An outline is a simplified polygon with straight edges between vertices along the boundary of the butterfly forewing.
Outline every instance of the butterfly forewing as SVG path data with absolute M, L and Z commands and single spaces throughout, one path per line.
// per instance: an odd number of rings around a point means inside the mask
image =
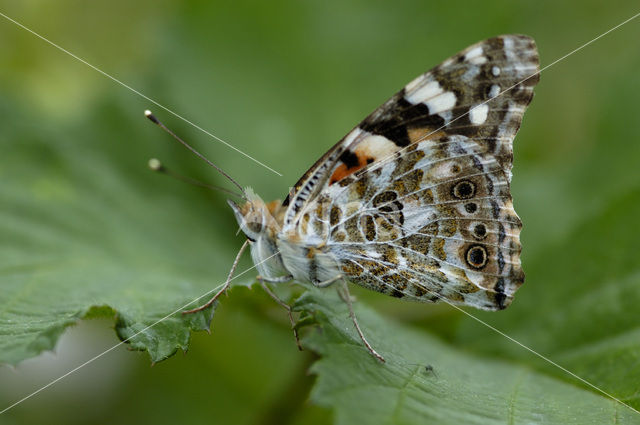
M 481 149 L 493 154 L 504 169 L 510 173 L 512 158 L 512 140 L 520 126 L 523 113 L 533 96 L 533 86 L 537 83 L 539 62 L 535 43 L 531 38 L 521 35 L 505 35 L 486 40 L 471 46 L 413 80 L 366 118 L 312 166 L 295 185 L 285 202 L 288 207 L 284 227 L 290 231 L 301 216 L 302 207 L 328 186 L 357 171 L 423 138 L 436 138 L 443 135 L 458 134 L 473 137 L 481 143 Z
M 523 113 L 532 98 L 538 70 L 538 55 L 533 40 L 525 36 L 509 35 L 489 39 L 468 48 L 412 81 L 368 117 L 338 143 L 301 178 L 288 199 L 282 232 L 309 246 L 321 246 L 335 258 L 342 273 L 350 280 L 367 288 L 397 296 L 424 301 L 445 300 L 486 309 L 504 309 L 525 277 L 520 266 L 520 222 L 512 206 L 510 191 L 513 139 L 520 126 Z

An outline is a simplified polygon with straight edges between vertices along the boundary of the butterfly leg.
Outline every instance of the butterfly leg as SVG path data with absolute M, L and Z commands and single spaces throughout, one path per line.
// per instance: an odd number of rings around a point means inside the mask
M 385 360 L 379 353 L 377 353 L 369 343 L 361 330 L 354 312 L 352 304 L 352 299 L 348 287 L 347 281 L 341 278 L 342 286 L 338 288 L 338 293 L 347 305 L 349 310 L 350 316 L 354 324 L 356 330 L 359 336 L 371 355 L 384 364 Z
M 183 311 L 182 314 L 190 314 L 198 312 L 203 310 L 207 308 L 213 304 L 221 294 L 225 293 L 229 287 L 234 273 L 236 269 L 239 262 L 241 256 L 243 252 L 250 242 L 247 239 L 240 249 L 235 259 L 226 281 L 220 290 L 206 303 L 200 306 L 190 310 Z
M 343 276 L 339 274 L 333 278 L 329 279 L 325 281 L 317 282 L 313 282 L 313 285 L 318 288 L 326 288 L 330 286 L 339 280 L 343 279 Z
M 360 328 L 352 306 L 352 298 L 348 289 L 347 283 L 342 275 L 338 275 L 333 278 L 322 282 L 313 282 L 314 286 L 321 288 L 326 288 L 338 281 L 342 281 L 342 287 L 338 287 L 338 294 L 348 306 L 350 314 L 358 334 L 366 347 L 373 357 L 384 363 L 385 359 L 380 354 L 375 351 L 366 339 Z
M 257 279 L 262 287 L 266 293 L 280 305 L 287 310 L 289 318 L 296 342 L 298 348 L 301 352 L 303 349 L 301 345 L 293 316 L 291 307 L 285 302 L 281 299 L 270 289 L 266 283 L 266 279 L 258 275 Z M 282 276 L 284 277 L 273 279 L 267 280 L 272 283 L 280 283 L 292 280 L 293 276 Z

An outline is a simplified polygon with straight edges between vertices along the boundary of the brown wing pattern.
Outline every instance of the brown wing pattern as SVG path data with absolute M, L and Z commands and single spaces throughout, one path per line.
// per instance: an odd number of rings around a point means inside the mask
M 317 199 L 323 201 L 329 235 L 326 244 L 348 279 L 364 287 L 391 295 L 421 301 L 438 301 L 443 298 L 450 302 L 469 305 L 484 309 L 502 309 L 509 305 L 514 293 L 525 279 L 520 264 L 520 220 L 513 209 L 507 175 L 493 155 L 483 153 L 477 141 L 458 135 L 422 141 L 399 153 L 379 168 L 356 173 L 332 187 Z M 312 225 L 307 227 L 307 241 L 313 238 L 312 231 L 319 227 Z
M 285 231 L 294 232 L 303 244 L 320 246 L 331 253 L 348 279 L 369 289 L 420 301 L 446 301 L 488 309 L 502 309 L 509 305 L 514 293 L 524 280 L 520 259 L 520 221 L 513 208 L 510 187 L 513 156 L 512 143 L 538 79 L 538 57 L 534 42 L 526 36 L 508 35 L 485 40 L 459 53 L 411 82 L 357 126 L 300 180 L 286 213 Z
M 538 57 L 534 40 L 524 35 L 504 35 L 477 43 L 448 59 L 430 71 L 416 78 L 371 114 L 332 148 L 304 174 L 284 203 L 287 207 L 284 222 L 284 231 L 292 231 L 297 227 L 303 211 L 324 190 L 365 167 L 375 167 L 377 162 L 406 147 L 427 138 L 434 139 L 449 135 L 462 135 L 472 138 L 478 143 L 480 151 L 492 154 L 509 177 L 512 161 L 512 141 L 520 125 L 523 114 L 533 95 L 533 87 L 538 81 Z M 506 88 L 510 90 L 500 95 Z

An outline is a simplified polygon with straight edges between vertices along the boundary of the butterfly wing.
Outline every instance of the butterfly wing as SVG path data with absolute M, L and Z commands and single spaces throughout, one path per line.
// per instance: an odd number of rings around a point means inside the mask
M 359 170 L 394 153 L 419 140 L 457 134 L 483 140 L 480 149 L 493 154 L 505 171 L 510 173 L 512 161 L 512 140 L 519 128 L 522 116 L 533 95 L 533 87 L 538 81 L 538 57 L 534 40 L 524 35 L 504 35 L 485 40 L 469 47 L 413 80 L 361 122 L 312 166 L 298 181 L 284 203 L 287 209 L 284 219 L 284 231 L 293 231 L 298 225 L 303 207 L 328 187 Z M 510 88 L 509 92 L 497 97 L 500 92 Z
M 508 35 L 486 40 L 468 48 L 412 81 L 362 122 L 312 167 L 297 184 L 285 215 L 284 230 L 295 233 L 303 244 L 324 246 L 333 256 L 348 279 L 365 287 L 392 295 L 424 301 L 445 300 L 486 309 L 504 309 L 525 278 L 520 265 L 520 221 L 513 208 L 509 189 L 512 163 L 512 141 L 521 124 L 522 116 L 533 95 L 533 87 L 537 81 L 538 57 L 534 41 L 526 36 Z
M 510 302 L 514 293 L 524 280 L 519 258 L 521 249 L 519 239 L 521 223 L 512 206 L 508 177 L 497 160 L 489 153 L 483 152 L 478 141 L 460 134 L 422 141 L 395 155 L 393 159 L 377 168 L 354 174 L 347 185 L 330 187 L 322 204 L 329 222 L 327 246 L 349 280 L 368 288 L 394 296 L 424 301 L 439 301 L 442 297 L 451 302 L 487 309 L 504 309 Z

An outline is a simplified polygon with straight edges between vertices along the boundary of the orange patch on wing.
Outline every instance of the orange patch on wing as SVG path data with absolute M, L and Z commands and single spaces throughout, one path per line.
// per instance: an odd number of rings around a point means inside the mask
M 374 158 L 369 157 L 360 152 L 359 153 L 357 149 L 354 153 L 358 160 L 358 164 L 353 166 L 349 167 L 344 163 L 337 167 L 330 179 L 329 184 L 330 185 L 335 183 L 365 167 L 369 162 L 374 160 Z

